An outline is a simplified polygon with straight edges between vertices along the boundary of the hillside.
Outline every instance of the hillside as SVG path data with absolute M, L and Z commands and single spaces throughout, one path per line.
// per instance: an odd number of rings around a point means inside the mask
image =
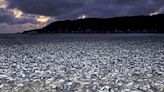
M 150 16 L 138 16 L 124 17 L 106 18 L 89 18 L 83 19 L 71 20 L 59 21 L 52 23 L 49 25 L 41 29 L 36 30 L 32 30 L 23 32 L 24 33 L 164 33 L 164 28 L 163 23 L 164 25 L 164 15 L 162 14 L 158 15 Z

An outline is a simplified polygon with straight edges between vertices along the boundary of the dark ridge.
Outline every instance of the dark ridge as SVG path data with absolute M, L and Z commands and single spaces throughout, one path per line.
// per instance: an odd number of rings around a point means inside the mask
M 148 16 L 140 16 L 124 17 L 106 18 L 90 18 L 73 20 L 59 21 L 52 23 L 49 25 L 41 29 L 34 30 L 22 32 L 25 33 L 164 33 L 164 15 L 162 14 L 158 14 L 160 15 Z

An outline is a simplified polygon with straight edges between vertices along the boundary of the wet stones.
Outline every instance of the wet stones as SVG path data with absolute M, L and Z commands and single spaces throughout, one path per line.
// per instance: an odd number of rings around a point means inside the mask
M 102 37 L 105 35 L 101 35 L 102 39 L 101 41 L 92 40 L 88 41 L 88 39 L 83 38 L 83 42 L 80 38 L 75 39 L 63 40 L 62 35 L 58 38 L 53 38 L 58 35 L 52 35 L 42 37 L 42 40 L 39 35 L 37 40 L 26 39 L 25 43 L 24 40 L 20 40 L 22 45 L 18 45 L 17 43 L 6 43 L 0 44 L 0 92 L 11 92 L 12 89 L 14 92 L 18 92 L 18 90 L 28 92 L 28 91 L 37 92 L 164 92 L 164 71 L 163 62 L 164 54 L 163 56 L 164 48 L 163 49 L 164 43 L 163 38 L 161 38 L 160 43 L 156 42 L 156 38 L 151 38 L 155 41 L 152 42 L 148 41 L 147 35 L 143 40 L 143 36 L 134 38 L 130 36 L 126 37 L 129 39 L 124 39 L 124 37 L 118 36 L 113 37 L 111 34 L 108 39 Z M 9 42 L 13 39 L 8 39 Z M 22 39 L 21 37 L 18 39 Z

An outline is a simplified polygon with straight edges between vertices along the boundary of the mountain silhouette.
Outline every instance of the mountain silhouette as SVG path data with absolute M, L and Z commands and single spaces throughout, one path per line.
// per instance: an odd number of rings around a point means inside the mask
M 23 32 L 24 33 L 164 33 L 164 14 L 158 14 L 160 15 L 148 16 L 133 16 L 129 17 L 129 16 L 124 17 L 106 18 L 91 18 L 72 20 L 58 21 L 50 24 L 47 26 L 41 29 L 37 29 Z

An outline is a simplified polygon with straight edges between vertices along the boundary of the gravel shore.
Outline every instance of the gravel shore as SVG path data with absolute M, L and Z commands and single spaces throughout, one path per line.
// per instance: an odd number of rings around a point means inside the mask
M 0 92 L 164 92 L 164 35 L 154 34 L 81 34 L 56 34 L 40 35 L 6 34 L 4 35 L 0 35 Z

